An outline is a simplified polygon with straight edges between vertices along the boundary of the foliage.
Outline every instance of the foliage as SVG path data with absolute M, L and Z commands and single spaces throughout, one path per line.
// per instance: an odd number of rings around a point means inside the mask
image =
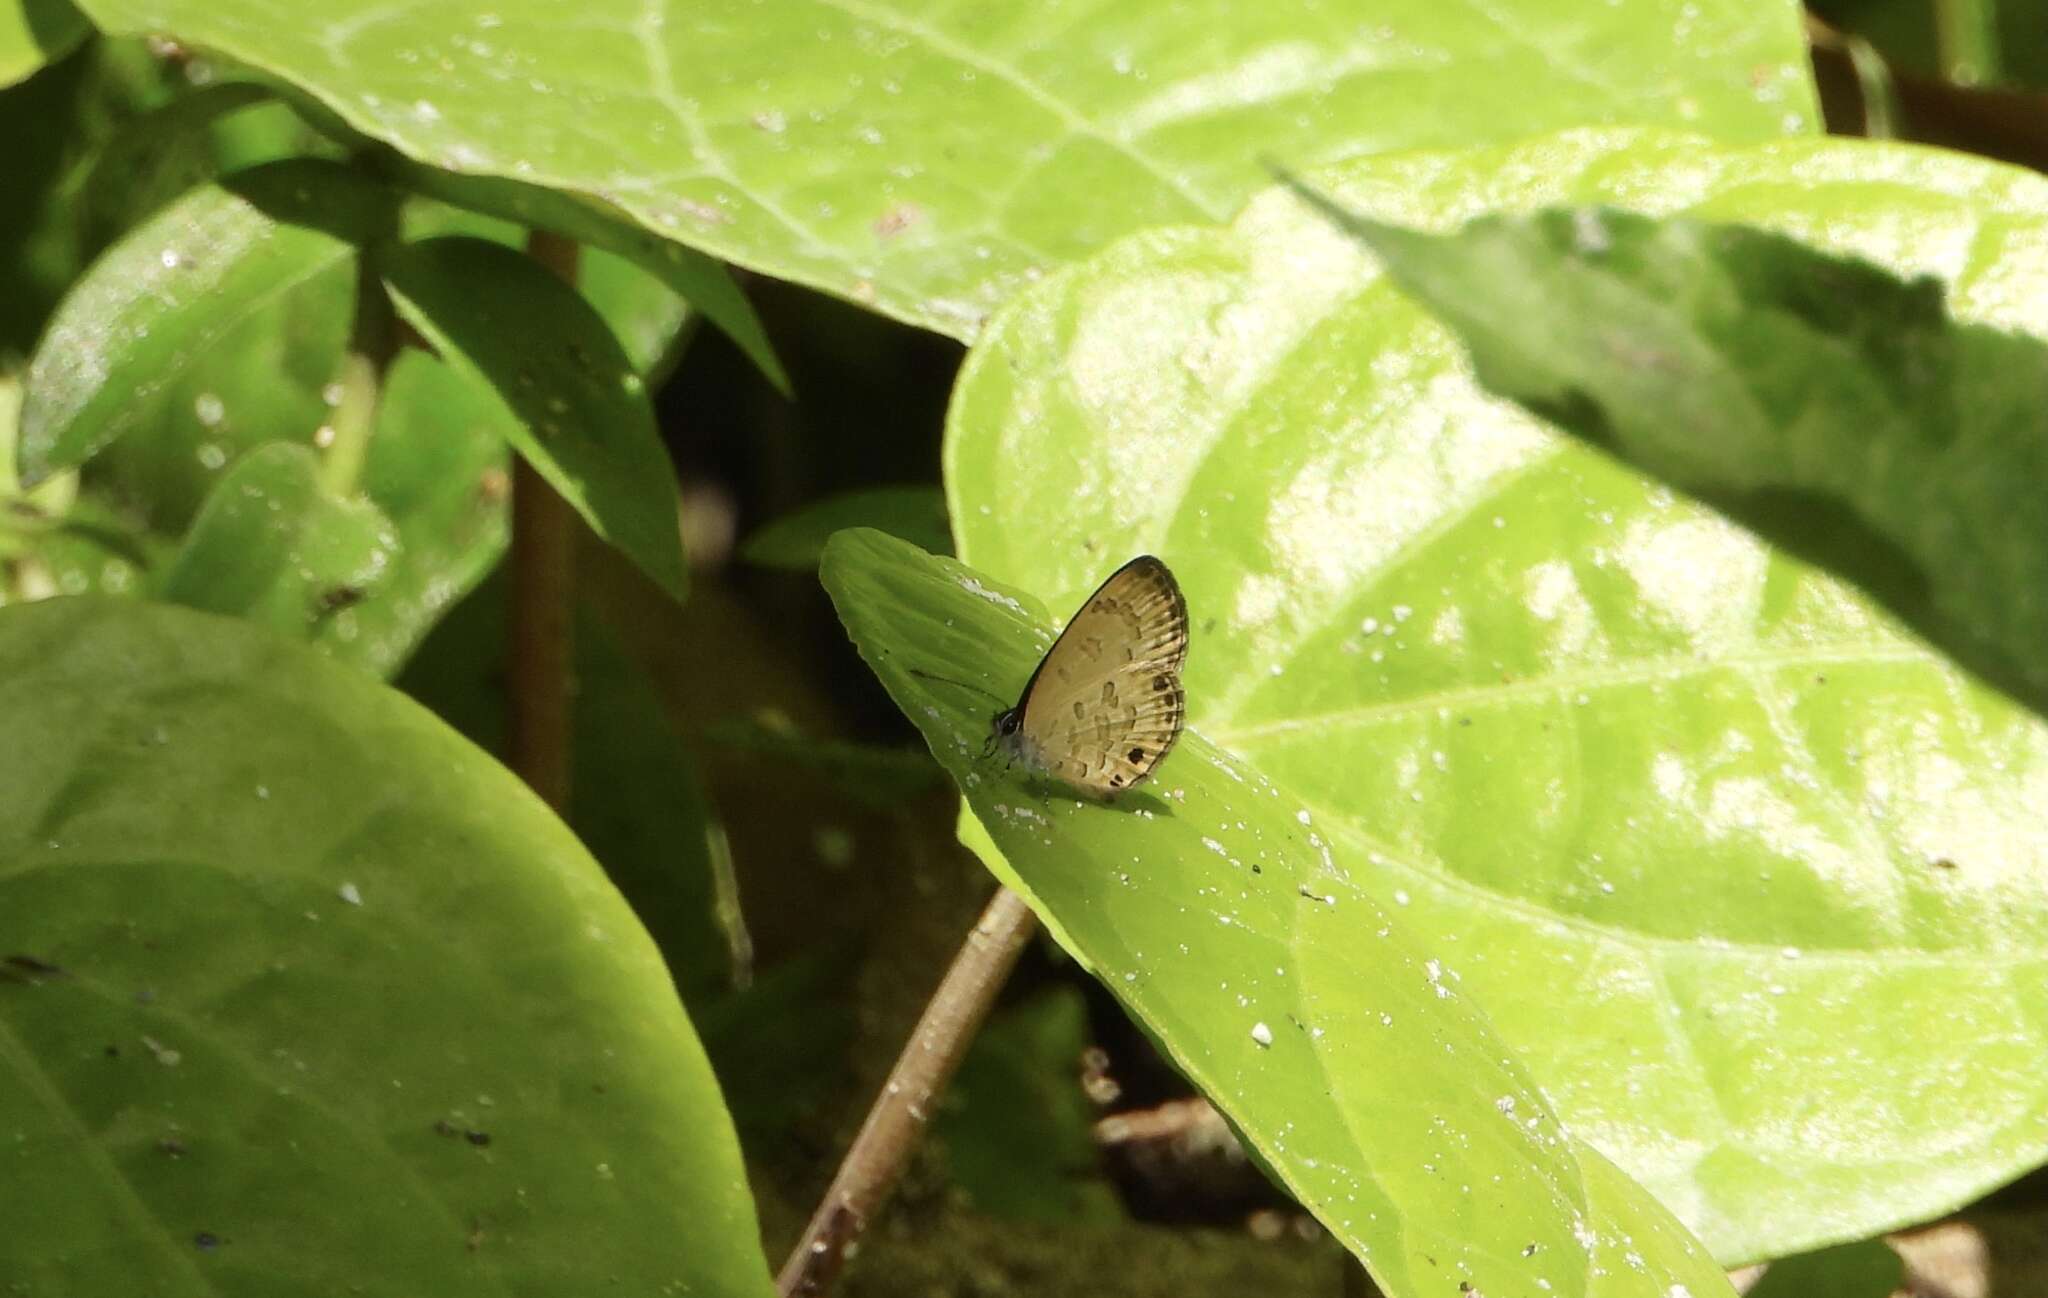
M 1161 1247 L 1118 1217 L 1061 1060 L 1128 1015 L 1117 1067 L 1140 1089 L 1198 1088 L 1257 1163 L 1390 1293 L 1725 1293 L 1719 1264 L 1796 1255 L 1772 1284 L 1875 1293 L 1894 1269 L 1872 1236 L 1960 1205 L 2040 1162 L 2048 917 L 2042 512 L 2030 500 L 2048 453 L 2048 184 L 1995 162 L 1903 144 L 1823 139 L 1796 5 L 1664 0 L 1626 5 L 988 4 L 292 6 L 269 0 L 0 0 L 0 118 L 15 177 L 0 222 L 0 966 L 0 1220 L 0 1281 L 45 1292 L 583 1292 L 759 1294 L 894 1047 L 988 886 L 958 843 L 1031 904 L 1059 949 L 1027 962 L 1035 996 L 997 1020 L 903 1206 L 949 1225 L 912 1246 L 976 1266 L 989 1221 Z M 1170 563 L 1193 609 L 1186 734 L 1153 783 L 1089 804 L 979 756 L 1064 612 L 1137 552 Z M 536 686 L 504 602 L 543 598 L 530 512 L 508 560 L 514 474 L 565 500 L 587 536 L 551 616 L 575 627 L 574 796 L 552 813 L 492 756 Z M 852 1283 L 941 1274 L 885 1236 Z M 903 341 L 903 324 L 970 345 L 960 371 Z M 1995 5 L 1970 58 L 2028 21 Z

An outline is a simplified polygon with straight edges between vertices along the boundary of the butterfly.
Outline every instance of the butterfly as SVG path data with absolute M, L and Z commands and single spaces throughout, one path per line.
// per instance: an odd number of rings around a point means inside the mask
M 1076 613 L 1033 672 L 1016 705 L 993 717 L 989 749 L 1088 796 L 1107 801 L 1149 776 L 1175 744 L 1184 723 L 1185 699 L 1180 677 L 1188 646 L 1188 614 L 1185 599 L 1171 571 L 1157 558 L 1147 555 L 1131 560 L 1105 580 Z

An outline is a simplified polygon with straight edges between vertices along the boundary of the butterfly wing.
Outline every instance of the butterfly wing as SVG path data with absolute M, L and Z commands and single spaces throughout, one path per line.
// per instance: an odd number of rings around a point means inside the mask
M 1145 778 L 1171 749 L 1182 727 L 1186 707 L 1180 677 L 1189 639 L 1186 602 L 1170 570 L 1156 558 L 1141 555 L 1111 575 L 1083 605 L 1049 651 L 1025 689 L 1019 705 L 1021 751 L 1045 772 L 1093 796 L 1109 798 Z

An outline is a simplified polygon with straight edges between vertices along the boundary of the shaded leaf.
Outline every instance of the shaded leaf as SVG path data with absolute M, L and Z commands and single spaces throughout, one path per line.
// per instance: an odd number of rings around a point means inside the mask
M 925 752 L 829 739 L 799 732 L 786 716 L 772 714 L 740 721 L 717 723 L 705 727 L 705 740 L 723 749 L 772 756 L 792 766 L 814 771 L 829 779 L 835 788 L 868 806 L 882 808 L 901 807 L 905 801 L 940 788 L 945 776 Z
M 362 472 L 361 490 L 397 527 L 398 551 L 374 598 L 336 612 L 322 640 L 339 653 L 382 677 L 394 674 L 447 609 L 495 568 L 508 542 L 509 459 L 500 406 L 486 389 L 415 348 L 399 354 L 384 375 L 385 386 Z
M 1087 1042 L 1086 1002 L 1073 987 L 1056 987 L 995 1016 L 978 1034 L 949 1087 L 932 1134 L 943 1150 L 948 1175 L 976 1211 L 995 1217 L 1053 1223 L 1121 1221 L 1122 1205 L 1103 1174 L 1092 1130 L 1095 1113 L 1078 1083 L 1080 1059 Z
M 1763 1277 L 1748 1292 L 1745 1298 L 1888 1298 L 1903 1284 L 1905 1267 L 1900 1256 L 1883 1240 L 1875 1238 L 1772 1261 Z
M 687 246 L 663 239 L 634 224 L 629 217 L 597 203 L 531 184 L 485 176 L 470 176 L 417 165 L 402 165 L 397 176 L 410 187 L 448 203 L 554 233 L 617 256 L 664 283 L 712 323 L 722 329 L 783 393 L 790 393 L 789 381 L 753 308 L 721 263 Z
M 1150 782 L 1110 805 L 1083 802 L 979 757 L 988 728 L 987 704 L 970 690 L 911 673 L 952 674 L 1014 696 L 1048 643 L 1048 631 L 1011 590 L 875 531 L 842 530 L 828 545 L 821 576 L 855 644 L 957 782 L 1013 870 L 1009 879 L 1042 915 L 1059 917 L 1055 935 L 1156 1037 L 1174 1062 L 1226 1113 L 1285 1186 L 1364 1262 L 1390 1295 L 1454 1292 L 1666 1295 L 1678 1284 L 1697 1296 L 1727 1291 L 1723 1275 L 1653 1200 L 1566 1133 L 1460 986 L 1457 969 L 1417 949 L 1355 880 L 1375 866 L 1367 852 L 1328 841 L 1293 795 L 1189 733 Z
M 432 343 L 446 362 L 496 395 L 505 417 L 499 421 L 513 445 L 604 539 L 618 547 L 670 594 L 680 599 L 688 584 L 677 521 L 675 475 L 658 436 L 645 387 L 615 337 L 582 297 L 527 258 L 492 242 L 449 236 L 402 245 L 386 254 L 381 267 L 402 315 Z
M 380 583 L 392 565 L 399 540 L 389 520 L 367 500 L 338 498 L 322 486 L 318 456 L 302 446 L 277 442 L 248 453 L 227 472 L 167 566 L 156 592 L 166 600 L 209 612 L 234 615 L 297 638 L 313 638 L 343 609 L 378 596 Z
M 568 821 L 652 935 L 693 1015 L 712 1005 L 745 977 L 751 952 L 729 860 L 721 855 L 722 830 L 686 749 L 678 740 L 657 694 L 599 619 L 580 615 L 575 634 L 572 789 Z M 406 666 L 397 684 L 485 750 L 500 755 L 505 747 L 506 574 L 502 569 L 449 612 Z
M 951 541 L 942 491 L 936 486 L 904 486 L 848 492 L 814 503 L 756 529 L 740 547 L 740 558 L 757 565 L 799 571 L 815 569 L 828 537 L 839 529 L 858 526 L 876 529 L 935 553 L 951 553 Z
M 595 618 L 583 618 L 578 625 L 571 820 L 580 835 L 630 902 L 661 948 L 678 988 L 691 1006 L 708 1003 L 751 976 L 751 951 L 732 863 L 714 810 L 702 787 L 695 764 L 670 725 L 657 691 Z
M 0 0 L 0 88 L 23 80 L 76 48 L 93 31 L 90 21 L 67 0 Z
M 0 1214 L 39 1227 L 0 1235 L 0 1273 L 41 1291 L 267 1294 L 341 1288 L 364 1294 L 559 1294 L 598 1274 L 629 1288 L 764 1296 L 771 1292 L 736 1142 L 707 1065 L 654 947 L 588 854 L 514 777 L 402 697 L 301 647 L 240 623 L 139 601 L 60 600 L 0 611 L 0 949 L 60 972 L 1 982 L 0 1125 L 13 1134 Z

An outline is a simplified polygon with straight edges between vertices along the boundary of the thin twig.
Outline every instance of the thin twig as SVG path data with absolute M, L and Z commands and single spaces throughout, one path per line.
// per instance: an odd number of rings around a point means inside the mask
M 776 1283 L 782 1298 L 812 1298 L 827 1291 L 857 1239 L 892 1191 L 917 1145 L 934 1103 L 953 1073 L 1036 925 L 1022 898 L 1000 887 L 967 937 L 931 999 L 805 1231 L 782 1268 Z
M 521 457 L 514 462 L 512 499 L 511 576 L 507 631 L 508 701 L 508 758 L 513 769 L 558 813 L 566 808 L 570 794 L 571 704 L 573 688 L 572 588 L 576 517 L 554 489 Z M 577 275 L 578 249 L 572 241 L 537 230 L 528 237 L 528 254 L 573 286 Z

